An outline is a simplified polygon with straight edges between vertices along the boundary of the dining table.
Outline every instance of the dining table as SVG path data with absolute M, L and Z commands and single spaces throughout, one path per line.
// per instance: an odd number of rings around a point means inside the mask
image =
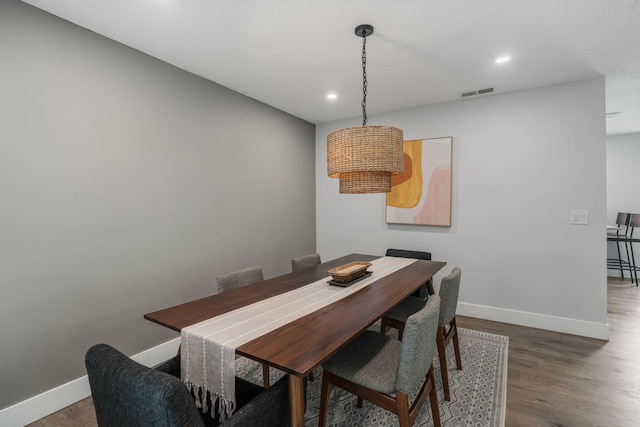
M 370 284 L 347 296 L 241 345 L 236 348 L 236 355 L 243 356 L 279 369 L 288 374 L 289 397 L 291 425 L 295 427 L 304 427 L 305 396 L 304 391 L 304 378 L 348 343 L 421 286 L 445 266 L 446 262 L 418 260 L 386 276 L 377 278 L 375 268 L 371 276 L 373 280 Z M 354 253 L 294 272 L 285 274 L 248 286 L 213 295 L 145 314 L 145 319 L 179 332 L 184 328 L 275 296 L 287 293 L 322 279 L 331 280 L 328 270 L 353 262 L 368 262 L 381 258 L 380 256 Z

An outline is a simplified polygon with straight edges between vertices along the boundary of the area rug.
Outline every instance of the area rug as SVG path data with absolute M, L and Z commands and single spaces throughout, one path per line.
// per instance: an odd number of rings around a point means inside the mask
M 447 350 L 451 396 L 451 401 L 445 402 L 437 354 L 434 358 L 434 364 L 442 426 L 451 427 L 467 426 L 480 427 L 495 427 L 504 426 L 506 401 L 506 390 L 508 343 L 508 337 L 471 330 L 459 328 L 459 337 L 463 369 L 459 371 L 455 367 L 455 359 L 451 343 Z M 397 416 L 366 401 L 361 409 L 356 407 L 357 397 L 336 387 L 331 394 L 327 426 L 359 426 L 394 427 L 399 425 Z M 317 427 L 322 371 L 320 367 L 313 372 L 316 380 L 308 383 L 306 399 L 305 427 Z M 262 365 L 240 357 L 236 362 L 236 375 L 258 384 L 262 384 Z M 421 410 L 413 426 L 433 426 L 428 399 Z M 272 384 L 285 374 L 272 368 L 271 373 Z M 374 325 L 373 329 L 379 331 L 379 325 Z M 415 398 L 416 390 L 409 398 Z

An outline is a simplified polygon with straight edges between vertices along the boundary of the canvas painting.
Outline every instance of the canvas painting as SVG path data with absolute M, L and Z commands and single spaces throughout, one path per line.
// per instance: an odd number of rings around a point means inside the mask
M 452 137 L 437 138 L 408 141 L 404 141 L 404 174 L 392 177 L 392 191 L 386 194 L 386 223 L 429 225 L 434 226 L 451 226 L 452 176 L 451 172 L 452 156 Z

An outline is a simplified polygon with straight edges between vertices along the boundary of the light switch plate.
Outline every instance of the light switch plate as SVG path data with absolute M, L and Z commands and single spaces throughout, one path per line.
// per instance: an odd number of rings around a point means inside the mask
M 587 225 L 588 223 L 588 211 L 586 210 L 571 210 L 571 216 L 570 223 L 573 225 Z

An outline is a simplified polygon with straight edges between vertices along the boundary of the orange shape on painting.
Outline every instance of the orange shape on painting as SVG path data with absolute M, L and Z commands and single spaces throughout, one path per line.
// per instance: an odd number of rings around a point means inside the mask
M 404 173 L 400 175 L 392 175 L 391 180 L 392 178 L 392 186 L 398 185 L 410 179 L 412 175 L 412 170 L 413 166 L 411 157 L 406 153 L 404 153 Z
M 404 173 L 396 176 L 392 176 L 392 191 L 387 193 L 386 202 L 387 206 L 402 208 L 412 208 L 418 205 L 422 194 L 423 183 L 422 174 L 422 140 L 417 140 L 413 141 L 404 141 Z

